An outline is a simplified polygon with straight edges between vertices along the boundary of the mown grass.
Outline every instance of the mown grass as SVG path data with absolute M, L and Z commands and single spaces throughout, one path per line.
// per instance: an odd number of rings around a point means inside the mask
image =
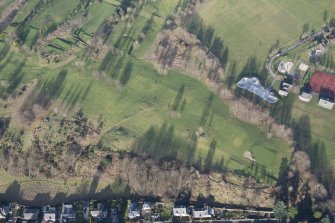
M 260 61 L 265 61 L 270 48 L 278 39 L 281 47 L 285 47 L 297 41 L 302 33 L 303 25 L 308 23 L 311 31 L 312 29 L 319 30 L 324 23 L 323 17 L 326 10 L 329 18 L 335 15 L 334 1 L 330 0 L 319 1 L 307 0 L 298 0 L 294 1 L 286 0 L 279 1 L 275 0 L 257 0 L 253 1 L 243 0 L 238 1 L 230 0 L 210 0 L 200 8 L 200 13 L 206 24 L 210 25 L 215 28 L 216 33 L 222 37 L 226 44 L 230 49 L 230 61 L 237 59 L 240 69 L 249 57 L 255 56 Z
M 305 103 L 301 101 L 296 97 L 295 100 L 292 113 L 294 118 L 298 118 L 304 115 L 308 115 L 311 125 L 311 130 L 312 136 L 315 141 L 320 140 L 324 142 L 326 146 L 328 157 L 331 162 L 331 165 L 335 167 L 335 163 L 331 161 L 335 160 L 335 154 L 334 150 L 335 146 L 335 130 L 334 126 L 335 118 L 335 114 L 334 110 L 330 111 L 318 106 L 318 96 L 314 95 L 312 99 L 309 103 Z

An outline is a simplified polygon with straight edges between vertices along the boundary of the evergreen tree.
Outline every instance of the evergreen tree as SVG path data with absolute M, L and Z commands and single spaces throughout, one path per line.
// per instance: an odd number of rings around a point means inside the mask
M 273 209 L 275 217 L 280 220 L 286 219 L 288 214 L 287 209 L 287 207 L 283 201 L 278 201 L 275 205 Z

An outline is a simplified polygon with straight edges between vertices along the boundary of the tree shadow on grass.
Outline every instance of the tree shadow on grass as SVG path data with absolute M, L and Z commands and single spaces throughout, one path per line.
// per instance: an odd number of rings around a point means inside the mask
M 17 181 L 13 181 L 8 187 L 5 192 L 4 194 L 0 194 L 0 200 L 4 201 L 11 202 L 19 200 L 22 194 L 21 193 L 21 186 Z
M 19 63 L 15 70 L 12 72 L 8 80 L 8 84 L 9 84 L 8 88 L 6 90 L 6 94 L 9 95 L 13 93 L 19 85 L 20 84 L 22 80 L 24 75 L 22 71 L 24 67 L 25 63 L 25 59 Z
M 67 74 L 67 70 L 62 70 L 57 76 L 56 78 L 50 81 L 45 82 L 37 95 L 36 100 L 35 98 L 34 103 L 39 105 L 46 109 L 51 105 L 51 100 L 54 99 L 58 98 L 58 97 L 62 91 Z

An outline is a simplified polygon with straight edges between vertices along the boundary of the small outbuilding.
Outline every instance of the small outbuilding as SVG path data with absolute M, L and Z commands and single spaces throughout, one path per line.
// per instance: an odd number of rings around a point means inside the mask
M 293 66 L 293 64 L 294 63 L 290 62 L 281 61 L 278 66 L 278 71 L 283 74 L 289 74 Z
M 312 94 L 308 91 L 302 90 L 299 95 L 299 99 L 304 102 L 308 102 L 306 103 L 310 102 L 311 98 L 312 98 Z
M 286 77 L 282 82 L 281 80 L 280 88 L 278 93 L 283 96 L 287 96 L 289 91 L 292 86 L 293 82 L 293 77 Z
M 309 68 L 310 67 L 306 64 L 302 62 L 299 66 L 298 68 L 301 73 L 301 74 L 305 75 Z

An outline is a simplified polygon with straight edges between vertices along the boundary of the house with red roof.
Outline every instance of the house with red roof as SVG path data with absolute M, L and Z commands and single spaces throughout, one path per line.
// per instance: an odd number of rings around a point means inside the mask
M 331 110 L 333 107 L 335 103 L 334 99 L 335 97 L 335 75 L 330 74 L 324 72 L 316 71 L 312 76 L 308 84 L 308 87 L 310 90 L 312 92 L 319 95 L 319 101 L 318 105 L 320 106 Z

